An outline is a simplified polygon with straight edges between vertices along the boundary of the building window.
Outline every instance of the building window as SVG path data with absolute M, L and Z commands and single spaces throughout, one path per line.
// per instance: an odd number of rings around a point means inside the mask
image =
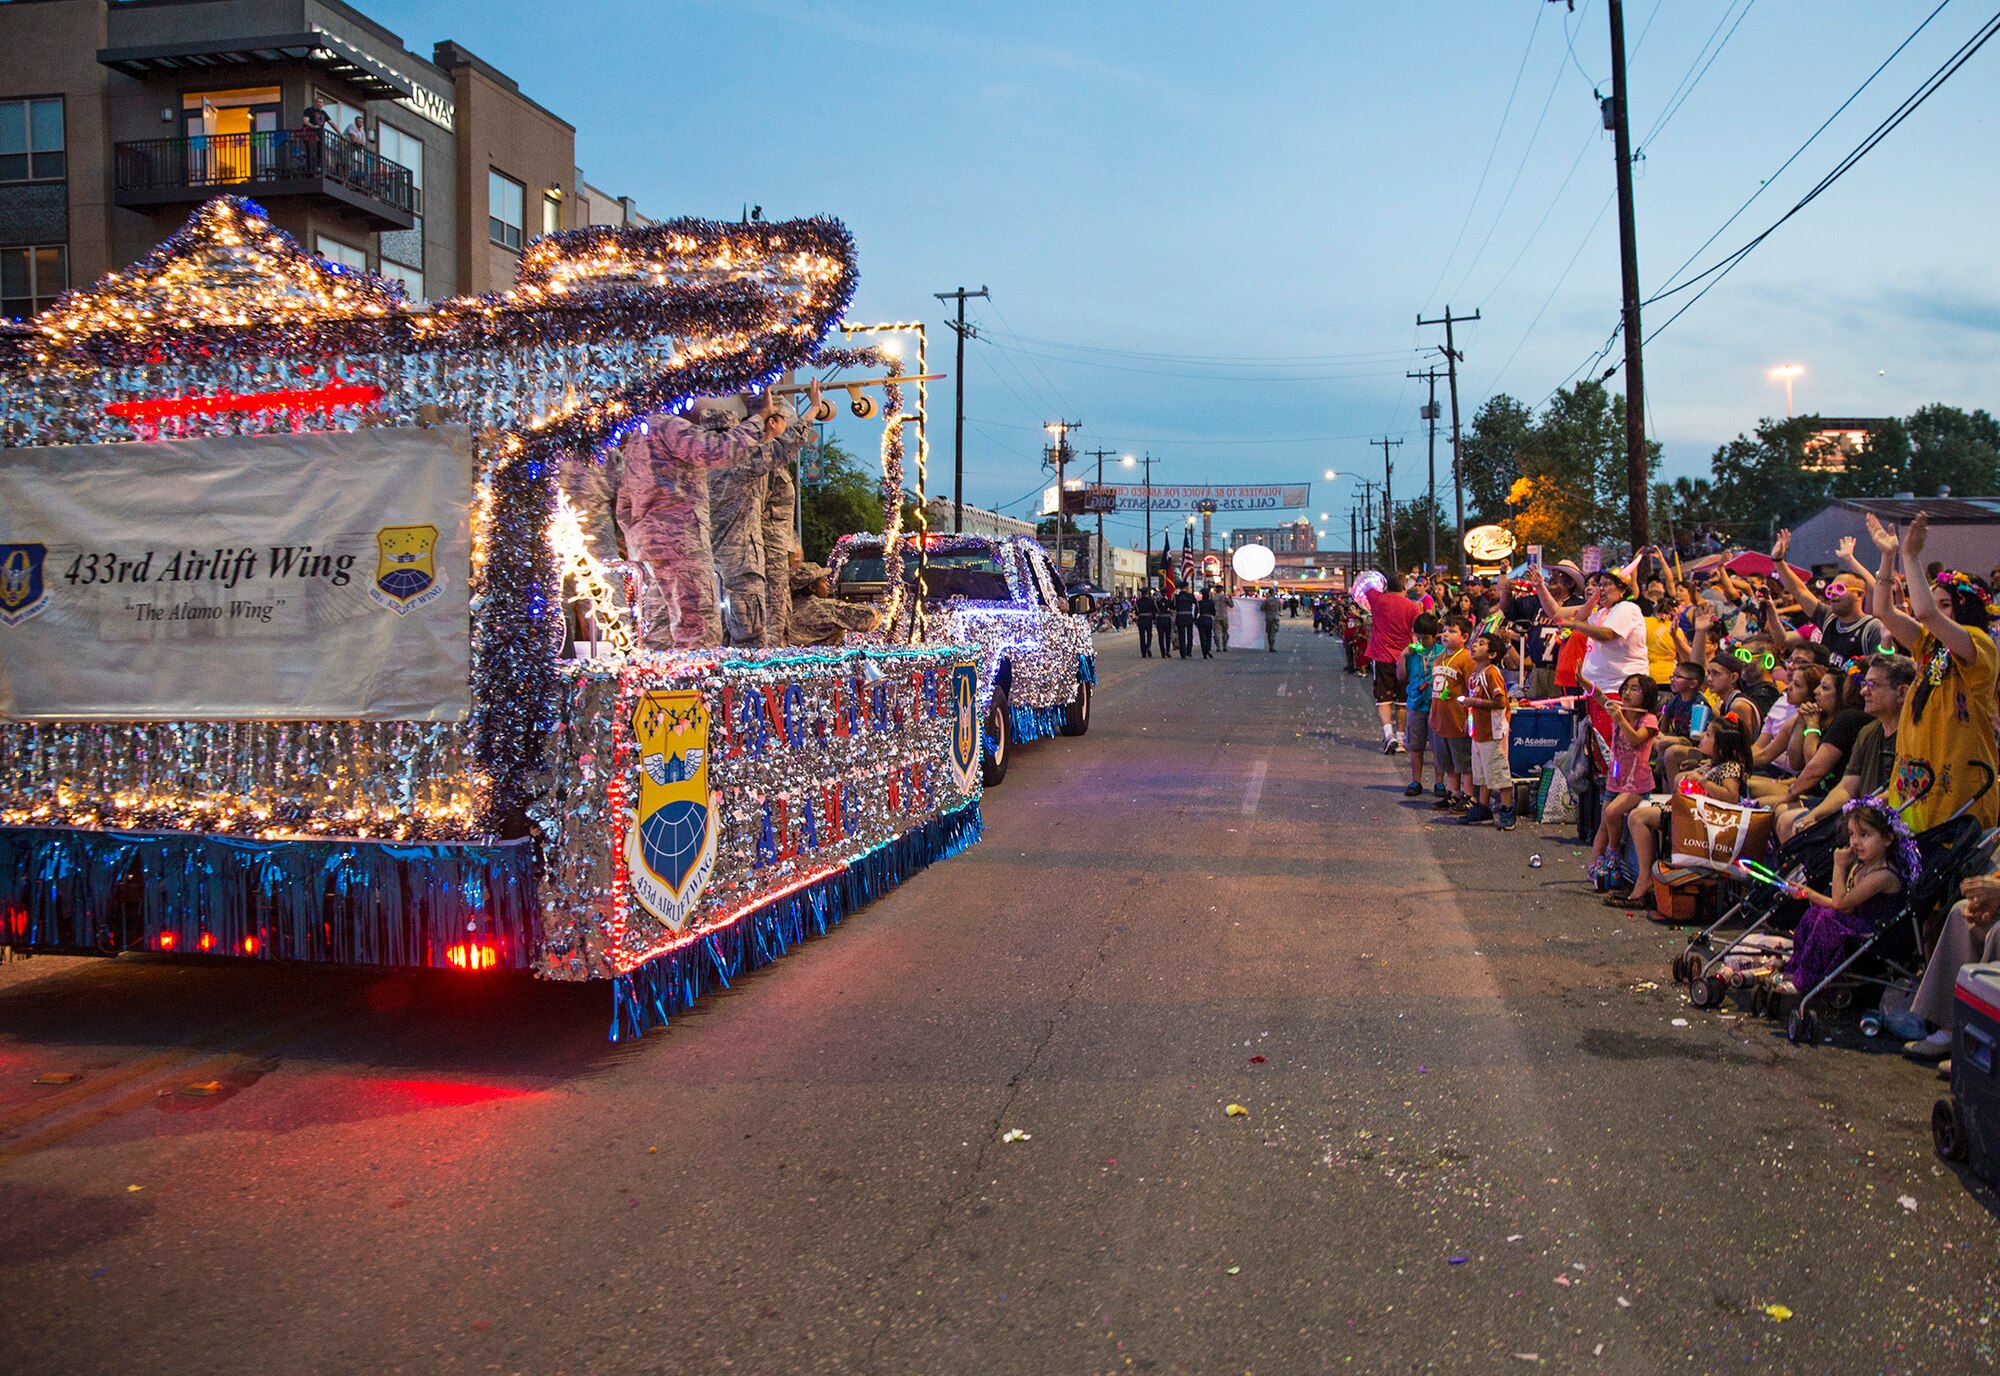
M 560 202 L 557 197 L 545 194 L 542 198 L 542 233 L 545 235 L 557 233 L 561 228 L 560 211 Z
M 329 261 L 351 268 L 367 270 L 367 252 L 363 249 L 354 247 L 323 235 L 315 237 L 315 253 Z
M 63 100 L 58 97 L 0 102 L 0 182 L 51 181 L 66 178 Z
M 0 247 L 0 317 L 25 318 L 33 316 L 52 303 L 68 287 L 66 246 Z
M 379 122 L 377 128 L 377 151 L 381 156 L 410 170 L 414 195 L 414 210 L 421 215 L 424 207 L 423 195 L 424 179 L 424 145 L 421 140 L 385 122 Z
M 499 172 L 489 169 L 489 239 L 493 243 L 518 252 L 522 246 L 524 202 L 524 186 Z
M 384 259 L 380 268 L 380 274 L 383 278 L 401 283 L 409 300 L 413 302 L 425 301 L 424 276 L 421 270 L 412 268 Z

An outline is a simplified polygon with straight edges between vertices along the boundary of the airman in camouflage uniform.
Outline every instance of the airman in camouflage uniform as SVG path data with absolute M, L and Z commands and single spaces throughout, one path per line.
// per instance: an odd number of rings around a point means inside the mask
M 829 571 L 821 565 L 803 563 L 791 566 L 789 583 L 794 599 L 790 617 L 790 644 L 806 646 L 838 646 L 848 631 L 873 632 L 881 623 L 881 611 L 874 607 L 837 601 L 832 597 Z

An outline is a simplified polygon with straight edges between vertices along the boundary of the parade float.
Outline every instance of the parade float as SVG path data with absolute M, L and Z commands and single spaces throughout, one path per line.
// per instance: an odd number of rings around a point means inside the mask
M 30 951 L 130 951 L 491 971 L 614 982 L 613 1036 L 635 1035 L 979 836 L 977 665 L 964 647 L 932 644 L 785 649 L 649 648 L 643 565 L 599 557 L 561 475 L 608 458 L 693 399 L 749 392 L 802 364 L 897 367 L 884 354 L 826 346 L 856 283 L 852 239 L 834 220 L 573 230 L 531 244 L 508 291 L 415 306 L 385 281 L 307 256 L 252 203 L 221 198 L 148 257 L 0 336 L 0 943 Z M 892 375 L 885 391 L 882 493 L 893 549 L 903 503 L 901 397 Z

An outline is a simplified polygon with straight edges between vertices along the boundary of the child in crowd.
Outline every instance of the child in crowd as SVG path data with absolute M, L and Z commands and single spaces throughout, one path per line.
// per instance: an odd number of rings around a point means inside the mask
M 1633 673 L 1624 680 L 1618 698 L 1610 704 L 1614 726 L 1612 766 L 1607 784 L 1609 798 L 1604 807 L 1585 875 L 1595 883 L 1615 865 L 1627 815 L 1655 789 L 1651 752 L 1653 743 L 1659 732 L 1658 687 L 1648 674 Z
M 1474 636 L 1468 646 L 1471 668 L 1466 685 L 1470 716 L 1471 748 L 1471 775 L 1476 795 L 1475 803 L 1460 821 L 1466 826 L 1494 820 L 1497 829 L 1506 830 L 1516 825 L 1511 796 L 1512 775 L 1507 763 L 1508 701 L 1505 679 L 1496 662 L 1505 652 L 1505 642 L 1498 634 L 1484 633 Z
M 1684 786 L 1710 797 L 1737 804 L 1743 797 L 1743 781 L 1751 769 L 1750 736 L 1740 715 L 1733 711 L 1712 717 L 1699 742 L 1700 755 L 1707 762 L 1679 782 Z M 1660 836 L 1671 815 L 1670 805 L 1648 803 L 1634 807 L 1629 821 L 1639 873 L 1630 894 L 1608 894 L 1603 901 L 1608 907 L 1641 908 L 1649 906 Z
M 1765 942 L 1766 950 L 1729 959 L 1731 984 L 1768 981 L 1775 992 L 1790 996 L 1814 988 L 1842 965 L 1851 944 L 1880 930 L 1902 911 L 1904 887 L 1918 877 L 1922 857 L 1902 819 L 1875 796 L 1847 804 L 1848 844 L 1836 850 L 1829 894 L 1798 884 L 1786 886 L 1789 894 L 1810 904 L 1798 921 L 1781 974 L 1777 971 L 1783 943 Z
M 1445 619 L 1441 631 L 1441 649 L 1434 661 L 1430 717 L 1430 736 L 1446 780 L 1447 792 L 1434 806 L 1439 810 L 1462 812 L 1470 808 L 1471 747 L 1469 716 L 1463 695 L 1472 672 L 1472 661 L 1465 647 L 1470 624 L 1463 618 L 1454 616 Z
M 1435 663 L 1443 652 L 1438 640 L 1441 624 L 1435 613 L 1426 612 L 1419 615 L 1413 625 L 1415 639 L 1402 657 L 1398 674 L 1405 684 L 1406 706 L 1406 743 L 1411 769 L 1411 781 L 1405 791 L 1407 798 L 1420 798 L 1424 791 L 1422 782 L 1425 758 L 1430 746 L 1429 716 L 1432 698 L 1432 679 Z M 1441 798 L 1447 796 L 1441 755 L 1434 770 L 1436 794 Z
M 1694 707 L 1703 700 L 1701 691 L 1704 678 L 1702 664 L 1685 659 L 1676 664 L 1667 685 L 1667 696 L 1658 709 L 1659 734 L 1656 743 L 1656 754 L 1672 747 L 1691 747 L 1698 733 L 1694 728 Z

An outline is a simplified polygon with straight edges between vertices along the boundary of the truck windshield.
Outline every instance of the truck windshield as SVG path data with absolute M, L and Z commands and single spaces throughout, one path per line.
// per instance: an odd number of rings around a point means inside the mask
M 991 553 L 979 551 L 935 552 L 927 562 L 924 593 L 930 598 L 962 597 L 976 601 L 1010 601 L 1011 594 L 1002 562 Z M 840 569 L 838 593 L 845 595 L 879 592 L 885 581 L 884 561 L 880 554 L 858 554 L 848 559 Z M 905 585 L 914 588 L 917 570 L 914 554 L 906 554 L 903 574 Z

